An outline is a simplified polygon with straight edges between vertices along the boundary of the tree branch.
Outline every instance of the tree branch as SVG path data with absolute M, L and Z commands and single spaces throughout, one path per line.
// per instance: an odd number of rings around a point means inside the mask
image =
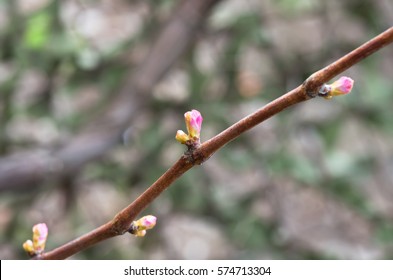
M 103 240 L 125 233 L 132 222 L 140 212 L 164 191 L 170 184 L 195 165 L 203 163 L 206 160 L 219 149 L 243 133 L 272 116 L 293 105 L 310 99 L 318 95 L 318 91 L 319 87 L 332 78 L 393 41 L 393 28 L 391 28 L 324 68 L 311 75 L 303 84 L 268 104 L 254 113 L 249 115 L 193 150 L 187 152 L 167 171 L 152 185 L 133 202 L 117 214 L 113 220 L 89 233 L 54 250 L 40 255 L 35 258 L 40 259 L 59 259 L 66 258 Z

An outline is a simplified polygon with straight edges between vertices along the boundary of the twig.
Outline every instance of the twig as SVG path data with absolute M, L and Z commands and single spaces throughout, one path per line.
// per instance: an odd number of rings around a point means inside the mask
M 201 164 L 219 149 L 246 131 L 267 119 L 292 105 L 308 100 L 318 95 L 318 89 L 324 83 L 385 46 L 393 42 L 393 27 L 389 29 L 372 39 L 353 51 L 324 68 L 314 73 L 300 86 L 273 101 L 262 108 L 231 126 L 216 136 L 205 142 L 190 153 L 186 153 L 167 171 L 153 184 L 133 202 L 117 214 L 113 220 L 87 234 L 49 252 L 40 255 L 35 258 L 40 259 L 61 259 L 66 258 L 103 240 L 125 233 L 136 216 L 178 178 L 196 164 Z

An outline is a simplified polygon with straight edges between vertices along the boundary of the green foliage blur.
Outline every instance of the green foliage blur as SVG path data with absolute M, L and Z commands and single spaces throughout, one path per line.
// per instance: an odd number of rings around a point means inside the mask
M 72 257 L 77 259 L 389 259 L 393 256 L 393 49 L 389 46 L 343 73 L 356 81 L 352 94 L 327 100 L 316 98 L 282 112 L 227 145 L 201 166 L 195 167 L 178 180 L 142 213 L 158 216 L 158 225 L 143 238 L 127 235 L 111 239 Z M 130 124 L 130 132 L 125 133 L 124 142 L 113 148 L 100 159 L 89 164 L 73 177 L 58 181 L 49 180 L 40 186 L 27 186 L 26 190 L 2 193 L 0 197 L 0 259 L 27 259 L 21 244 L 31 237 L 31 226 L 44 221 L 49 227 L 48 251 L 105 223 L 140 194 L 180 157 L 185 148 L 173 139 L 178 129 L 185 130 L 183 113 L 195 108 L 203 114 L 202 141 L 207 140 L 238 120 L 302 83 L 309 75 L 390 27 L 393 20 L 393 2 L 384 0 L 281 1 L 231 0 L 220 3 L 214 10 L 188 50 L 149 95 L 149 103 Z M 115 98 L 129 72 L 136 72 L 163 25 L 180 1 L 169 0 L 157 1 L 106 1 L 46 0 L 14 1 L 0 0 L 0 152 L 2 157 L 31 150 L 55 149 L 68 141 Z

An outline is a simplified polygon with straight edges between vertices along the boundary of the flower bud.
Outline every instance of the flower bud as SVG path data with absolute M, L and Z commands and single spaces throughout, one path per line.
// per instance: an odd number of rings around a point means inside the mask
M 203 119 L 199 111 L 195 110 L 191 110 L 193 111 L 189 111 L 184 114 L 186 124 L 189 137 L 196 139 L 199 139 L 200 137 L 201 126 L 202 124 Z
M 183 144 L 187 145 L 189 148 L 198 146 L 200 143 L 200 137 L 201 127 L 203 119 L 199 111 L 195 110 L 187 111 L 184 115 L 188 134 L 187 134 L 181 130 L 178 130 L 176 136 L 176 140 Z
M 31 256 L 35 255 L 35 251 L 33 246 L 33 242 L 30 240 L 28 240 L 23 243 L 23 249 Z
M 346 94 L 350 93 L 352 89 L 355 81 L 348 77 L 344 76 L 343 76 L 336 81 L 329 85 L 325 85 L 326 93 L 324 96 L 326 99 L 330 99 L 334 96 L 337 96 Z
M 48 229 L 45 223 L 41 223 L 33 226 L 32 230 L 33 232 L 33 241 L 29 240 L 23 243 L 23 247 L 26 252 L 31 256 L 35 255 L 40 254 L 44 251 L 47 238 L 48 234 Z
M 138 230 L 142 230 L 151 229 L 156 225 L 157 218 L 156 217 L 151 215 L 148 215 L 143 217 L 137 221 L 136 222 L 137 227 L 138 225 Z
M 176 134 L 176 140 L 182 144 L 184 144 L 189 140 L 190 140 L 189 136 L 184 132 L 182 130 L 178 130 Z
M 128 232 L 136 236 L 141 237 L 145 236 L 146 235 L 146 231 L 153 228 L 156 224 L 157 219 L 156 217 L 151 215 L 147 215 L 136 221 L 133 221 L 131 224 L 129 230 L 128 228 Z
M 33 244 L 34 250 L 36 253 L 40 253 L 44 251 L 46 241 L 48 234 L 48 229 L 45 223 L 41 223 L 35 225 L 32 230 L 33 230 Z

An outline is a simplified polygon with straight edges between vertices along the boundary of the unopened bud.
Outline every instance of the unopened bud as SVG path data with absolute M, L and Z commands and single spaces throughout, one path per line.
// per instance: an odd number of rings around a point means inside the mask
M 190 147 L 191 146 L 195 147 L 199 145 L 200 143 L 200 137 L 202 122 L 203 120 L 202 116 L 199 111 L 195 110 L 187 111 L 184 115 L 188 134 L 187 134 L 181 130 L 178 130 L 176 136 L 176 140 L 183 144 L 185 144 Z
M 23 243 L 23 249 L 31 256 L 35 255 L 34 247 L 33 246 L 33 242 L 30 240 L 28 240 Z
M 344 76 L 331 84 L 326 84 L 321 87 L 320 91 L 320 95 L 327 99 L 331 99 L 333 96 L 337 96 L 346 94 L 350 93 L 352 89 L 355 81 L 348 77 Z
M 156 225 L 157 219 L 156 217 L 151 215 L 146 215 L 148 216 L 145 216 L 136 221 L 132 222 L 129 229 L 128 228 L 128 232 L 136 236 L 141 237 L 145 236 L 146 235 L 146 231 L 151 229 Z
M 47 237 L 48 235 L 48 229 L 45 223 L 39 223 L 41 224 L 36 224 L 33 228 L 33 246 L 36 253 L 40 253 L 44 251 Z

